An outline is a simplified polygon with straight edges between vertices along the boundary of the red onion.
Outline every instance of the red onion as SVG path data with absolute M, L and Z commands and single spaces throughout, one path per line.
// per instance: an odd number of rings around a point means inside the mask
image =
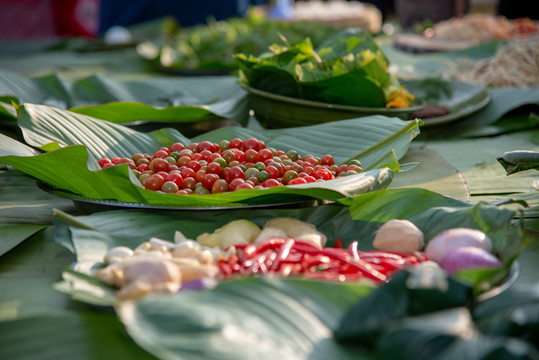
M 489 252 L 482 248 L 469 246 L 465 246 L 456 248 L 448 252 L 441 262 L 441 267 L 450 274 L 462 269 L 485 268 L 497 267 L 501 265 L 501 263 L 499 259 Z

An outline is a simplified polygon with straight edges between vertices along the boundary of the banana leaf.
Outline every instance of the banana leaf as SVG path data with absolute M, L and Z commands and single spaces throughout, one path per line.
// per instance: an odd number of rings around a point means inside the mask
M 52 225 L 52 208 L 68 211 L 72 210 L 73 206 L 72 202 L 44 192 L 35 186 L 35 181 L 19 174 L 9 171 L 0 171 L 0 232 L 3 234 L 0 238 L 0 257 L 14 248 L 32 235 L 46 228 L 47 226 Z
M 182 78 L 146 77 L 142 79 L 128 79 L 116 80 L 102 74 L 91 76 L 76 80 L 71 80 L 57 73 L 35 78 L 30 78 L 8 71 L 0 70 L 0 101 L 10 105 L 13 100 L 16 104 L 29 103 L 49 104 L 65 109 L 70 108 L 76 112 L 117 123 L 151 122 L 188 123 L 221 119 L 231 119 L 244 126 L 248 120 L 248 109 L 246 93 L 236 82 L 236 78 L 228 76 L 196 78 Z M 8 110 L 7 117 L 16 118 Z
M 41 155 L 20 157 L 11 155 L 1 157 L 1 162 L 12 166 L 53 187 L 88 199 L 177 206 L 221 205 L 225 204 L 236 205 L 243 203 L 264 203 L 286 199 L 317 199 L 336 200 L 363 192 L 376 190 L 387 187 L 398 167 L 398 159 L 406 153 L 410 142 L 418 132 L 418 121 L 404 122 L 398 119 L 384 119 L 382 127 L 375 119 L 357 119 L 298 129 L 280 130 L 252 130 L 235 127 L 220 129 L 192 140 L 197 141 L 203 139 L 214 141 L 242 136 L 254 136 L 263 140 L 270 146 L 285 150 L 294 149 L 303 154 L 318 154 L 333 153 L 338 163 L 356 158 L 362 161 L 366 170 L 359 174 L 330 181 L 300 185 L 296 187 L 279 187 L 257 191 L 243 191 L 205 196 L 172 196 L 143 189 L 127 166 L 120 166 L 98 171 L 97 159 L 102 157 L 129 156 L 136 152 L 154 153 L 159 147 L 176 141 L 191 142 L 172 128 L 150 134 L 140 133 L 123 126 L 97 120 L 86 116 L 41 105 L 26 104 L 18 108 L 19 116 L 18 122 L 28 144 L 50 151 Z M 6 137 L 7 147 L 15 141 Z M 320 141 L 313 142 L 314 137 Z

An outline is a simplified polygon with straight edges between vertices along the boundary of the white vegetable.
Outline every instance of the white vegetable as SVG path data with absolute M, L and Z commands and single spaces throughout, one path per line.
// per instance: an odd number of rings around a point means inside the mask
M 117 293 L 118 298 L 123 299 L 137 299 L 149 293 L 173 293 L 178 291 L 181 285 L 182 278 L 178 265 L 169 260 L 149 257 L 133 257 L 123 262 L 123 267 L 124 277 L 121 289 Z
M 262 229 L 262 230 L 254 241 L 254 244 L 257 245 L 269 239 L 276 238 L 287 238 L 288 236 L 286 232 L 284 230 L 272 227 L 266 227 Z
M 492 242 L 485 233 L 479 230 L 468 228 L 454 228 L 443 231 L 430 240 L 427 244 L 425 250 L 426 254 L 429 259 L 439 263 L 441 263 L 443 259 L 449 251 L 459 247 L 468 246 L 478 247 L 490 252 L 492 251 Z
M 174 243 L 154 237 L 151 237 L 149 241 L 152 250 L 156 250 L 163 251 L 163 252 L 171 250 L 175 245 Z
M 176 257 L 188 257 L 193 256 L 197 254 L 201 251 L 201 245 L 198 243 L 192 240 L 187 240 L 185 241 L 180 243 L 175 246 L 174 247 L 171 251 L 173 256 Z
M 313 224 L 307 223 L 297 219 L 289 217 L 280 217 L 269 220 L 264 226 L 264 228 L 270 228 L 279 229 L 285 232 L 288 237 L 298 240 L 306 241 L 320 248 L 324 246 L 327 241 L 327 237 L 316 229 L 316 228 Z
M 421 250 L 424 245 L 424 236 L 421 230 L 408 220 L 392 219 L 385 223 L 377 230 L 372 246 L 377 249 L 386 251 L 407 252 L 412 252 Z
M 259 227 L 254 223 L 248 220 L 242 219 L 232 221 L 217 229 L 212 234 L 204 233 L 198 236 L 196 239 L 200 244 L 211 247 L 220 247 L 221 249 L 225 249 L 232 245 L 244 243 L 252 243 L 261 231 Z
M 120 262 L 126 258 L 131 256 L 135 253 L 134 252 L 133 250 L 125 246 L 118 246 L 110 249 L 106 254 L 104 258 L 104 261 L 109 264 Z
M 461 269 L 484 268 L 498 267 L 502 264 L 499 259 L 489 252 L 480 247 L 465 247 L 456 248 L 448 252 L 441 262 L 441 267 L 450 274 L 452 274 Z

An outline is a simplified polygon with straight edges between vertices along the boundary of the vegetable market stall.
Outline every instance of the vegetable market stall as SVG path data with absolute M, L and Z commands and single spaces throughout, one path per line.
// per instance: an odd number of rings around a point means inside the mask
M 467 311 L 466 287 L 452 282 L 448 297 L 443 291 L 431 294 L 449 302 L 446 311 L 419 312 L 414 305 L 426 310 L 426 304 L 410 303 L 410 290 L 405 285 L 410 274 L 402 273 L 394 282 L 371 293 L 369 287 L 275 279 L 245 279 L 224 283 L 210 292 L 186 292 L 173 296 L 119 306 L 116 313 L 104 306 L 111 296 L 90 280 L 64 270 L 74 261 L 92 258 L 92 248 L 116 238 L 133 241 L 160 235 L 169 237 L 179 220 L 168 213 L 144 213 L 125 211 L 89 215 L 81 214 L 72 201 L 43 192 L 32 179 L 7 169 L 1 171 L 0 318 L 0 354 L 2 358 L 135 358 L 225 358 L 274 357 L 276 353 L 287 358 L 339 358 L 391 356 L 404 350 L 410 359 L 415 355 L 409 336 L 428 344 L 426 330 L 453 340 L 450 352 L 478 346 L 486 353 L 494 349 L 512 355 L 520 351 L 533 359 L 538 354 L 532 339 L 537 339 L 535 315 L 538 301 L 536 292 L 538 210 L 537 173 L 533 168 L 509 175 L 496 159 L 507 151 L 522 150 L 539 151 L 536 108 L 515 112 L 521 105 L 539 105 L 539 88 L 515 89 L 489 89 L 492 99 L 484 109 L 467 118 L 439 127 L 421 129 L 421 133 L 396 156 L 400 169 L 388 189 L 357 196 L 351 204 L 303 209 L 258 210 L 254 218 L 251 210 L 219 213 L 215 221 L 201 220 L 199 214 L 180 214 L 182 230 L 194 237 L 201 227 L 216 227 L 227 220 L 248 216 L 259 222 L 276 214 L 297 217 L 316 224 L 333 239 L 341 235 L 348 239 L 367 237 L 380 223 L 395 217 L 414 218 L 426 232 L 462 223 L 461 213 L 478 213 L 488 220 L 483 228 L 495 234 L 497 221 L 517 209 L 514 221 L 524 223 L 526 250 L 519 255 L 520 274 L 509 290 Z M 9 95 L 23 104 L 63 99 L 70 107 L 82 104 L 73 117 L 99 114 L 101 102 L 118 101 L 124 115 L 138 113 L 130 108 L 154 101 L 143 96 L 148 87 L 160 88 L 169 106 L 159 112 L 154 103 L 143 107 L 147 118 L 168 112 L 177 113 L 186 105 L 204 104 L 195 108 L 199 117 L 221 115 L 233 118 L 242 105 L 242 89 L 227 98 L 191 85 L 197 81 L 160 79 L 132 49 L 80 53 L 68 48 L 16 54 L 0 57 L 2 84 L 18 91 Z M 466 51 L 433 55 L 410 55 L 386 48 L 390 63 L 420 78 L 445 68 L 447 61 L 467 55 Z M 20 145 L 21 135 L 13 125 L 17 119 L 10 101 L 3 102 L 4 131 L 14 140 L 2 140 L 1 156 L 32 150 Z M 71 144 L 62 133 L 50 138 L 40 131 L 24 133 L 36 147 L 53 141 Z M 341 323 L 341 319 L 365 316 L 364 309 L 372 312 L 375 325 L 367 334 L 360 331 L 361 321 Z M 496 48 L 485 45 L 468 50 L 470 56 L 486 57 Z M 227 95 L 235 80 L 231 76 L 215 79 Z M 449 319 L 460 319 L 463 327 L 456 330 L 443 325 Z M 388 315 L 393 303 L 386 299 L 398 299 L 407 305 Z M 178 83 L 189 91 L 177 95 L 166 91 Z M 447 216 L 429 223 L 436 209 L 444 209 Z M 252 117 L 243 131 L 261 131 Z M 354 344 L 361 335 L 369 340 L 359 349 Z M 388 319 L 399 320 L 393 328 L 382 326 Z M 38 109 L 39 105 L 24 105 L 17 110 Z M 360 228 L 350 225 L 351 216 L 362 224 Z M 474 335 L 467 340 L 458 336 L 459 331 Z M 350 341 L 336 342 L 331 335 L 334 329 L 339 338 Z M 516 323 L 512 314 L 520 314 L 522 322 Z M 74 254 L 69 248 L 83 244 Z M 363 297 L 362 307 L 352 306 Z M 106 101 L 96 95 L 110 94 Z M 99 72 L 104 77 L 87 77 Z M 385 208 L 379 203 L 396 204 Z M 246 119 L 239 117 L 235 118 L 240 124 Z M 432 352 L 445 348 L 439 344 Z M 499 207 L 486 203 L 504 203 Z M 167 135 L 157 132 L 157 139 Z

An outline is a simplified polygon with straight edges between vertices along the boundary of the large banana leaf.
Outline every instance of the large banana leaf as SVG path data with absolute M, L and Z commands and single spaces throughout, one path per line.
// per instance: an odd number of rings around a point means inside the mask
M 143 189 L 125 165 L 98 171 L 97 159 L 101 157 L 128 156 L 136 152 L 153 153 L 157 149 L 174 141 L 191 142 L 176 131 L 169 129 L 151 134 L 140 133 L 120 125 L 100 121 L 86 116 L 41 105 L 26 104 L 18 108 L 19 124 L 26 140 L 30 145 L 53 151 L 32 157 L 3 156 L 0 160 L 54 187 L 91 199 L 177 206 L 213 204 L 263 203 L 269 201 L 281 201 L 286 197 L 336 200 L 356 194 L 387 187 L 394 174 L 388 167 L 398 171 L 397 159 L 405 155 L 411 140 L 418 134 L 418 121 L 404 122 L 398 119 L 384 118 L 381 125 L 380 119 L 356 119 L 303 128 L 284 130 L 253 130 L 236 127 L 220 129 L 192 140 L 197 142 L 202 138 L 213 141 L 238 137 L 254 136 L 263 140 L 269 145 L 282 150 L 295 149 L 300 153 L 322 154 L 329 153 L 334 154 L 336 161 L 341 162 L 356 158 L 363 162 L 366 170 L 359 174 L 327 182 L 307 184 L 294 187 L 279 187 L 257 191 L 243 191 L 205 196 L 171 196 Z M 8 149 L 13 141 L 9 139 Z
M 0 70 L 0 101 L 10 104 L 12 100 L 18 103 L 28 103 L 53 104 L 61 108 L 70 108 L 74 111 L 116 123 L 151 122 L 189 123 L 201 121 L 221 119 L 231 119 L 245 126 L 249 117 L 246 93 L 237 83 L 236 78 L 229 76 L 195 78 L 136 77 L 129 79 L 115 79 L 102 75 L 94 75 L 81 79 L 71 80 L 57 74 L 48 75 L 37 78 L 30 78 L 8 71 Z
M 66 211 L 72 210 L 73 204 L 69 201 L 46 193 L 35 186 L 35 181 L 21 175 L 6 171 L 0 171 L 0 256 L 1 256 L 15 247 L 35 233 L 52 224 L 52 209 L 54 208 Z

